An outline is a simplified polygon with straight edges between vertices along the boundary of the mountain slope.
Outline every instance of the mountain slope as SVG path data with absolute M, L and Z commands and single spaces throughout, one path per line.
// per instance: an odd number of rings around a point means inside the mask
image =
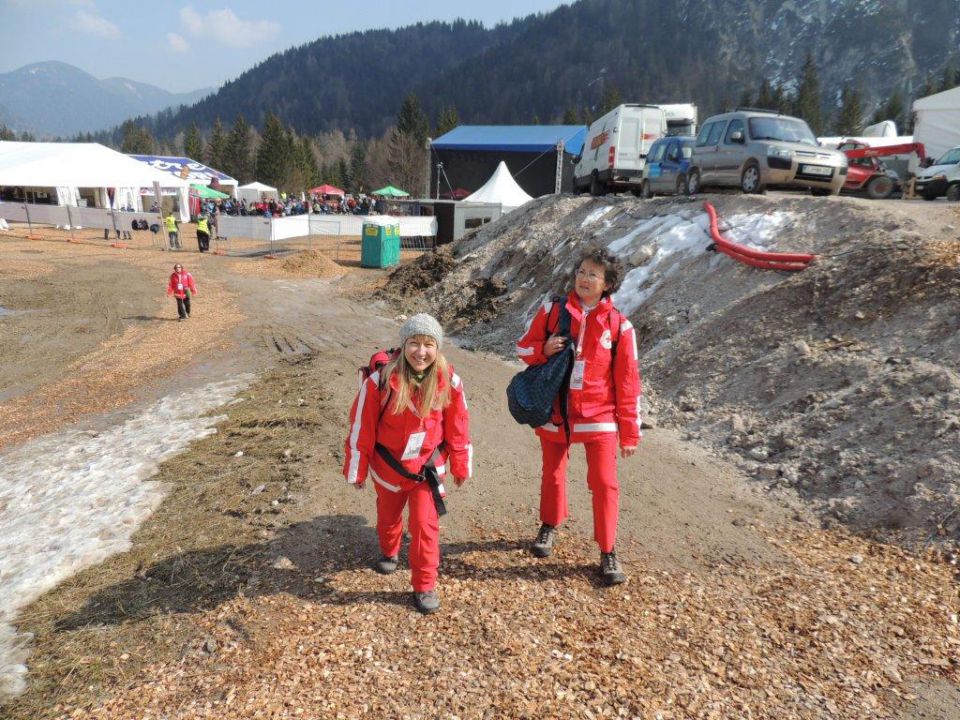
M 434 119 L 446 104 L 455 104 L 464 123 L 526 123 L 536 117 L 545 122 L 558 121 L 567 109 L 598 107 L 604 87 L 616 87 L 626 101 L 697 102 L 703 116 L 735 102 L 745 90 L 756 90 L 765 77 L 790 89 L 808 52 L 817 60 L 825 109 L 832 112 L 843 83 L 859 84 L 870 109 L 899 89 L 908 100 L 929 72 L 939 73 L 960 54 L 960 0 L 925 0 L 922 13 L 908 0 L 676 0 L 582 0 L 549 13 L 535 15 L 487 30 L 477 23 L 431 23 L 320 39 L 269 58 L 194 107 L 163 118 L 155 133 L 168 137 L 195 121 L 208 128 L 218 116 L 228 123 L 239 111 L 258 126 L 268 110 L 302 133 L 355 129 L 362 135 L 379 134 L 392 120 L 405 94 L 414 90 Z
M 28 65 L 8 73 L 0 74 L 0 121 L 19 131 L 26 130 L 41 136 L 67 136 L 99 130 L 115 125 L 130 117 L 154 113 L 167 107 L 192 104 L 209 93 L 209 89 L 180 94 L 175 94 L 154 86 L 121 78 L 98 79 L 74 66 L 60 62 L 52 61 Z

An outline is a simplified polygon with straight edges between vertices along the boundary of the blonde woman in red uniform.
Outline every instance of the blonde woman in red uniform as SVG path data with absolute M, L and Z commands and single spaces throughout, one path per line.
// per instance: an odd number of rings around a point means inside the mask
M 345 444 L 344 474 L 348 482 L 362 488 L 368 475 L 372 478 L 377 496 L 377 527 L 381 556 L 375 568 L 385 575 L 397 570 L 403 529 L 403 508 L 408 505 L 408 522 L 411 539 L 409 555 L 415 606 L 424 614 L 438 611 L 440 604 L 436 589 L 440 556 L 439 517 L 445 510 L 443 481 L 448 469 L 458 487 L 472 474 L 472 447 L 469 440 L 469 418 L 462 382 L 440 351 L 444 330 L 431 315 L 419 314 L 408 319 L 400 329 L 401 351 L 393 360 L 364 380 L 350 413 L 350 432 Z
M 622 263 L 608 251 L 596 247 L 583 252 L 574 274 L 574 289 L 564 298 L 542 304 L 517 346 L 518 357 L 529 365 L 541 364 L 573 342 L 575 354 L 566 400 L 566 421 L 558 397 L 549 423 L 535 429 L 543 447 L 540 510 L 541 528 L 530 550 L 538 558 L 551 555 L 558 527 L 568 515 L 566 476 L 570 444 L 583 443 L 588 467 L 587 484 L 592 496 L 594 536 L 601 552 L 600 571 L 604 582 L 610 585 L 624 582 L 626 577 L 615 549 L 619 509 L 619 487 L 617 475 L 617 450 L 624 459 L 634 454 L 641 438 L 638 408 L 641 391 L 635 330 L 629 320 L 614 307 L 610 295 L 618 289 L 623 276 Z M 571 341 L 556 333 L 562 303 L 570 315 Z

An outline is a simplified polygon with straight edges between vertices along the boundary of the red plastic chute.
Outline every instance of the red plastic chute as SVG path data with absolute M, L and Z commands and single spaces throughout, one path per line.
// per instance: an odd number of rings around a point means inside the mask
M 710 202 L 705 202 L 704 207 L 710 219 L 710 232 L 718 250 L 735 260 L 753 267 L 776 270 L 797 271 L 806 268 L 815 258 L 815 254 L 798 253 L 768 252 L 754 249 L 727 239 L 720 234 L 716 210 Z

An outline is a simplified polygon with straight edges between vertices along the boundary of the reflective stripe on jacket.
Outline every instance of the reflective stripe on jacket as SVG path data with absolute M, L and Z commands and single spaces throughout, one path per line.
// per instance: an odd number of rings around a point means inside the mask
M 350 412 L 350 429 L 345 445 L 344 475 L 348 483 L 363 483 L 369 473 L 377 483 L 392 491 L 407 490 L 413 487 L 416 483 L 396 473 L 373 449 L 377 443 L 383 445 L 410 473 L 418 474 L 438 446 L 442 443 L 441 459 L 437 466 L 438 473 L 442 478 L 448 470 L 456 477 L 467 478 L 472 476 L 472 446 L 469 439 L 469 416 L 461 379 L 451 368 L 449 379 L 440 378 L 441 387 L 450 382 L 450 401 L 446 408 L 430 412 L 422 418 L 409 407 L 399 414 L 393 414 L 392 402 L 399 385 L 399 376 L 394 373 L 384 387 L 380 387 L 381 371 L 374 372 L 363 382 Z M 418 432 L 426 432 L 425 437 L 418 456 L 408 460 L 401 460 L 410 436 Z
M 571 433 L 571 442 L 586 442 L 609 433 L 619 433 L 620 447 L 635 447 L 642 437 L 639 419 L 639 401 L 642 390 L 638 364 L 638 355 L 635 331 L 629 320 L 615 309 L 610 298 L 606 296 L 588 313 L 580 357 L 585 362 L 582 389 L 570 389 L 568 396 L 568 417 Z M 516 346 L 518 357 L 529 366 L 545 363 L 547 358 L 543 351 L 545 342 L 555 330 L 558 315 L 551 300 L 541 306 Z M 542 437 L 560 442 L 565 440 L 558 398 L 554 403 L 551 421 L 535 431 Z M 579 337 L 584 314 L 577 292 L 570 292 L 565 301 L 571 317 L 571 334 L 574 344 Z M 611 328 L 611 322 L 618 322 L 619 328 Z M 616 358 L 613 357 L 613 343 L 616 342 Z

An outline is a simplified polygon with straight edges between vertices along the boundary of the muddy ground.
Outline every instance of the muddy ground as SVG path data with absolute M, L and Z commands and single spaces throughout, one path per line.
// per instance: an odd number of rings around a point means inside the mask
M 219 432 L 162 466 L 155 480 L 170 488 L 166 501 L 135 535 L 132 549 L 70 579 L 25 610 L 17 629 L 35 634 L 28 692 L 2 706 L 9 718 L 376 717 L 955 718 L 960 680 L 960 634 L 956 578 L 940 553 L 915 554 L 820 525 L 805 503 L 753 481 L 714 445 L 693 440 L 679 422 L 647 431 L 642 452 L 622 464 L 621 551 L 632 579 L 612 592 L 597 583 L 583 460 L 577 453 L 571 468 L 571 518 L 554 559 L 536 563 L 524 550 L 536 527 L 538 455 L 535 438 L 511 422 L 501 398 L 514 368 L 494 353 L 448 348 L 470 398 L 477 477 L 452 495 L 443 525 L 442 614 L 424 619 L 412 612 L 405 572 L 383 579 L 368 568 L 375 555 L 373 494 L 347 488 L 339 476 L 345 418 L 355 387 L 355 367 L 376 347 L 394 342 L 396 306 L 368 294 L 385 279 L 378 271 L 354 271 L 341 277 L 307 278 L 300 272 L 235 270 L 236 259 L 196 256 L 184 262 L 197 276 L 202 295 L 191 323 L 168 323 L 174 308 L 161 293 L 169 257 L 161 252 L 91 249 L 78 256 L 72 246 L 3 241 L 4 254 L 27 267 L 42 247 L 55 277 L 80 277 L 89 266 L 116 262 L 130 269 L 113 274 L 115 297 L 143 296 L 142 307 L 101 333 L 101 342 L 62 348 L 42 374 L 19 376 L 16 395 L 0 402 L 0 412 L 23 412 L 23 397 L 66 396 L 61 423 L 104 422 L 81 398 L 85 392 L 56 378 L 90 366 L 109 344 L 153 342 L 151 358 L 174 341 L 190 341 L 190 354 L 171 353 L 149 362 L 115 352 L 116 377 L 144 380 L 114 383 L 117 406 L 227 373 L 254 370 L 263 376 L 230 408 Z M 83 325 L 96 303 L 62 305 L 63 323 Z M 2 345 L 0 364 L 13 379 L 14 351 Z M 205 287 L 219 299 L 215 310 L 203 304 Z M 461 326 L 457 333 L 472 345 L 475 338 Z

